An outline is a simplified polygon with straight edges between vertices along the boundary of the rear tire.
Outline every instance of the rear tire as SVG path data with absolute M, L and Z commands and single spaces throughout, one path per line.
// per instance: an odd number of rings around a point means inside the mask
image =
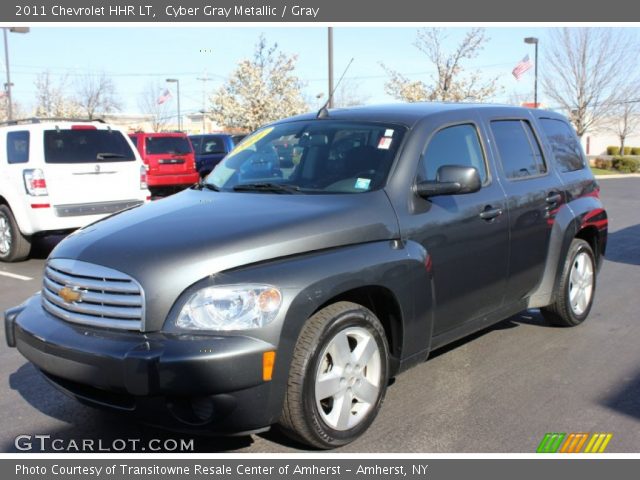
M 31 250 L 31 241 L 30 237 L 23 235 L 20 230 L 10 209 L 5 205 L 0 205 L 0 261 L 7 262 L 16 262 L 24 259 L 28 257 Z
M 364 433 L 374 420 L 382 404 L 387 389 L 389 350 L 383 326 L 374 314 L 363 306 L 349 302 L 338 302 L 319 311 L 305 323 L 295 347 L 280 424 L 286 434 L 299 441 L 320 449 L 329 449 L 350 443 Z
M 588 242 L 577 238 L 572 241 L 564 263 L 555 303 L 541 309 L 542 314 L 546 321 L 553 325 L 563 327 L 571 327 L 581 324 L 587 317 L 592 306 L 596 285 L 596 266 L 594 253 Z

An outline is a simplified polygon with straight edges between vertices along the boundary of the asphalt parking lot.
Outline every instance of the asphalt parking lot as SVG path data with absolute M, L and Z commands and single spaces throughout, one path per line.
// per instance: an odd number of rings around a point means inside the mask
M 640 178 L 601 180 L 602 196 L 610 216 L 607 258 L 599 277 L 594 307 L 586 323 L 574 329 L 553 328 L 545 325 L 537 311 L 525 312 L 433 354 L 427 362 L 399 376 L 390 388 L 381 413 L 372 427 L 360 440 L 338 451 L 350 452 L 534 452 L 546 432 L 610 432 L 614 434 L 606 452 L 640 452 L 640 245 Z M 282 452 L 298 451 L 301 447 L 274 431 L 248 437 L 215 438 L 176 434 L 133 423 L 127 418 L 85 407 L 54 390 L 16 350 L 6 347 L 3 331 L 0 340 L 0 452 L 17 451 L 13 441 L 19 434 L 46 435 L 67 440 L 100 439 L 107 443 L 115 439 L 194 439 L 195 451 Z M 35 258 L 18 264 L 0 264 L 0 310 L 16 305 L 39 289 L 44 260 L 56 238 L 37 245 Z

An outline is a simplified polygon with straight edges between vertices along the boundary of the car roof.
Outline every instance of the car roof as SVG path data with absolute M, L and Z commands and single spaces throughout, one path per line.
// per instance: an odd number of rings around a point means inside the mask
M 206 134 L 192 134 L 188 136 L 191 138 L 198 138 L 203 137 L 203 138 L 216 136 L 217 137 L 222 136 L 229 137 L 232 135 L 225 133 L 208 133 Z
M 131 136 L 136 135 L 138 135 L 146 137 L 187 137 L 187 134 L 183 132 L 136 132 L 128 134 Z
M 433 115 L 449 111 L 479 110 L 504 115 L 522 114 L 529 111 L 538 112 L 537 116 L 548 116 L 554 118 L 563 118 L 562 116 L 548 110 L 532 109 L 517 106 L 482 103 L 417 102 L 416 102 L 353 107 L 332 109 L 328 110 L 329 114 L 323 119 L 331 119 L 353 121 L 371 121 L 402 124 L 411 127 L 424 118 Z M 275 124 L 297 121 L 313 120 L 318 118 L 317 111 L 288 118 L 274 123 Z

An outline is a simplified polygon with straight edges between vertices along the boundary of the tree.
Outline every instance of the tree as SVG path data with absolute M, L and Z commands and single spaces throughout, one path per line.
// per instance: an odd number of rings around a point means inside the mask
M 96 74 L 89 74 L 82 77 L 76 82 L 76 95 L 75 100 L 82 113 L 89 119 L 93 119 L 98 115 L 109 113 L 120 110 L 121 106 L 118 100 L 115 85 L 112 79 L 103 72 Z
M 626 138 L 634 134 L 640 127 L 640 104 L 637 98 L 632 100 L 621 102 L 618 106 L 612 121 L 611 130 L 618 136 L 620 143 L 620 154 L 624 156 L 624 151 Z M 633 97 L 627 96 L 628 99 Z
M 211 117 L 215 122 L 228 128 L 235 128 L 252 131 L 267 123 L 304 112 L 307 108 L 302 96 L 301 90 L 303 85 L 301 81 L 294 73 L 297 55 L 286 55 L 278 50 L 277 44 L 269 47 L 263 35 L 256 45 L 253 59 L 242 60 L 236 69 L 227 80 L 211 98 Z
M 362 92 L 361 83 L 348 78 L 344 78 L 336 90 L 333 101 L 334 106 L 343 108 L 363 105 L 368 101 L 370 97 Z
M 497 82 L 498 78 L 483 80 L 479 71 L 466 74 L 464 65 L 466 61 L 476 58 L 489 40 L 483 28 L 475 28 L 468 31 L 458 45 L 451 51 L 446 51 L 443 44 L 447 37 L 445 30 L 437 28 L 419 29 L 414 46 L 424 53 L 429 64 L 435 71 L 430 83 L 426 83 L 420 80 L 412 81 L 402 74 L 382 64 L 383 68 L 391 78 L 385 85 L 385 92 L 397 99 L 410 102 L 423 101 L 471 101 L 482 102 L 492 97 L 498 90 Z
M 5 93 L 4 95 L 0 95 L 0 122 L 4 122 L 8 121 L 8 97 Z M 12 103 L 12 111 L 13 119 L 20 119 L 26 116 L 22 107 L 18 102 L 14 101 Z
M 41 73 L 37 76 L 35 81 L 36 93 L 36 104 L 34 112 L 35 116 L 40 117 L 75 117 L 80 115 L 80 108 L 73 99 L 72 97 L 66 94 L 68 82 L 66 77 L 61 77 L 57 82 L 52 79 L 50 72 L 46 71 Z
M 638 86 L 638 77 L 629 70 L 620 68 L 631 58 L 635 58 L 638 47 L 631 34 L 623 29 L 599 28 L 563 28 L 551 31 L 549 39 L 544 43 L 550 45 L 545 52 L 544 67 L 545 74 L 542 83 L 546 95 L 565 111 L 573 123 L 578 135 L 582 137 L 588 130 L 611 117 L 620 103 L 621 96 L 632 85 Z
M 166 90 L 166 83 L 157 81 L 150 81 L 145 86 L 138 99 L 138 105 L 143 114 L 151 115 L 151 124 L 153 132 L 159 132 L 165 129 L 169 120 L 172 116 L 169 107 L 171 103 L 167 101 L 159 103 L 160 98 Z

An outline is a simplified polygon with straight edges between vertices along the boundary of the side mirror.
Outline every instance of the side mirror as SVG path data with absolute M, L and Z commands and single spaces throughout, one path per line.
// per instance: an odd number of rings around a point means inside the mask
M 479 191 L 481 187 L 481 182 L 479 174 L 476 168 L 463 166 L 451 165 L 445 165 L 438 169 L 435 181 L 426 181 L 418 183 L 415 187 L 416 194 L 424 198 L 435 196 L 444 195 L 473 193 Z

